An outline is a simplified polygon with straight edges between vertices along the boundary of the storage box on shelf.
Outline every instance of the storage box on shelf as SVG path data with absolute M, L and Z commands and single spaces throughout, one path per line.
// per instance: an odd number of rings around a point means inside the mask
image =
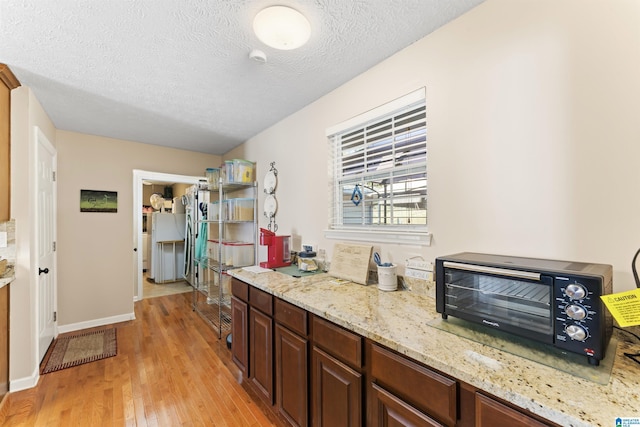
M 240 267 L 252 265 L 254 264 L 254 244 L 250 242 L 245 242 L 225 241 L 221 243 L 220 241 L 213 239 L 208 241 L 208 249 L 209 257 L 214 261 L 229 267 Z
M 217 189 L 220 177 L 220 168 L 207 168 L 206 171 L 206 176 L 208 184 L 212 189 Z
M 228 220 L 233 221 L 253 221 L 254 217 L 254 211 L 253 207 L 254 203 L 254 199 L 248 198 L 237 198 L 233 199 L 228 199 Z
M 240 222 L 245 221 L 254 221 L 254 205 L 255 199 L 251 198 L 235 198 L 220 201 L 216 200 L 209 203 L 208 208 L 208 219 L 214 221 L 236 221 Z
M 227 201 L 216 201 L 218 200 L 208 203 L 207 215 L 209 220 L 214 221 L 227 220 L 227 214 L 228 210 L 227 205 Z
M 224 184 L 235 183 L 240 183 L 249 184 L 255 181 L 255 163 L 241 159 L 226 160 L 221 169 L 222 180 Z

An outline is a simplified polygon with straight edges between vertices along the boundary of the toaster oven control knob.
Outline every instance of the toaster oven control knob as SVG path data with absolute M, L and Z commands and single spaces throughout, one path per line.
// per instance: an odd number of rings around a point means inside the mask
M 577 325 L 570 325 L 566 327 L 565 331 L 570 338 L 577 341 L 584 341 L 587 337 L 587 333 L 586 329 L 581 326 Z
M 581 320 L 587 317 L 587 311 L 583 306 L 576 304 L 569 304 L 565 309 L 565 313 L 571 318 L 575 320 Z
M 575 300 L 579 299 L 583 299 L 587 294 L 587 292 L 584 286 L 580 284 L 576 283 L 575 283 L 567 285 L 565 290 L 565 294 L 571 299 Z

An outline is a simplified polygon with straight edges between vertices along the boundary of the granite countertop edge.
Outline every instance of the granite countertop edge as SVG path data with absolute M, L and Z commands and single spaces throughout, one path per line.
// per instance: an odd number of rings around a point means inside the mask
M 1 276 L 0 274 L 0 288 L 1 288 L 9 284 L 15 280 L 15 270 L 13 264 L 8 264 L 5 271 Z
M 435 369 L 560 425 L 580 427 L 612 425 L 615 417 L 638 417 L 640 413 L 640 366 L 625 358 L 622 353 L 626 351 L 638 351 L 639 344 L 620 337 L 611 375 L 608 384 L 602 385 L 427 325 L 428 322 L 438 318 L 433 298 L 406 290 L 391 292 L 379 291 L 375 285 L 364 286 L 352 283 L 338 284 L 327 273 L 297 278 L 277 272 L 254 273 L 239 268 L 228 272 L 231 276 L 357 333 Z

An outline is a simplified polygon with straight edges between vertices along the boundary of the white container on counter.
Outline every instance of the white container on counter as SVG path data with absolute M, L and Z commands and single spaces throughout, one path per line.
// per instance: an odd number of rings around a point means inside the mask
M 384 291 L 393 291 L 397 290 L 397 271 L 396 273 L 397 266 L 393 263 L 390 267 L 377 266 L 378 276 L 378 289 Z

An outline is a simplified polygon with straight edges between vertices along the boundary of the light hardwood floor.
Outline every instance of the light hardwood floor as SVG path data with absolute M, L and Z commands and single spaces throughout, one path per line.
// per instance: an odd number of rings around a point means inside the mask
M 116 324 L 118 351 L 117 356 L 43 375 L 35 388 L 10 394 L 8 416 L 4 425 L 17 426 L 261 426 L 283 426 L 282 421 L 260 402 L 250 387 L 239 383 L 239 372 L 232 363 L 224 338 L 218 341 L 217 334 L 190 308 L 191 293 L 144 299 L 135 303 L 136 320 Z

